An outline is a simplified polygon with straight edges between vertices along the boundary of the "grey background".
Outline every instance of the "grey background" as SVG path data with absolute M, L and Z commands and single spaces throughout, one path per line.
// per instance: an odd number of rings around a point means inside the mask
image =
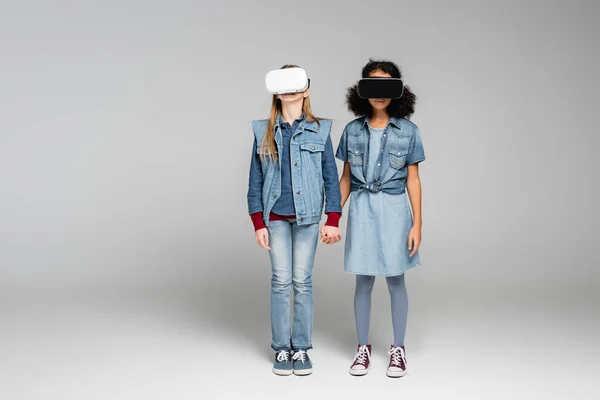
M 3 1 L 0 5 L 0 314 L 0 396 L 4 398 L 197 398 L 207 394 L 241 394 L 268 398 L 289 385 L 302 385 L 305 395 L 406 391 L 416 398 L 432 396 L 483 398 L 478 388 L 496 388 L 484 397 L 547 392 L 547 397 L 568 393 L 574 384 L 585 393 L 598 369 L 599 239 L 596 153 L 600 58 L 598 18 L 600 7 L 595 1 L 383 1 L 215 2 L 193 1 Z M 345 124 L 353 118 L 344 105 L 345 89 L 357 80 L 368 57 L 390 59 L 400 64 L 406 81 L 419 98 L 413 120 L 420 127 L 428 159 L 421 167 L 424 221 L 421 268 L 407 274 L 410 308 L 407 344 L 411 377 L 400 382 L 384 380 L 385 350 L 391 337 L 387 291 L 378 280 L 373 297 L 372 339 L 379 349 L 377 368 L 363 381 L 351 380 L 346 371 L 356 344 L 352 307 L 353 277 L 343 272 L 343 244 L 319 247 L 315 267 L 315 374 L 303 382 L 278 380 L 270 374 L 268 299 L 270 268 L 267 254 L 256 245 L 245 201 L 252 136 L 249 120 L 266 117 L 271 102 L 263 84 L 264 72 L 287 63 L 299 64 L 310 72 L 312 109 L 319 116 L 334 119 L 332 137 L 335 147 Z M 548 378 L 548 366 L 565 374 L 559 382 Z

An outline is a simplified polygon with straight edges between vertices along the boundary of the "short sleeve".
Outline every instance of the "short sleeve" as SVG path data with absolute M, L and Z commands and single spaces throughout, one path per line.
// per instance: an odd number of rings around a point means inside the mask
M 346 127 L 343 132 L 341 137 L 340 138 L 335 157 L 344 162 L 347 162 L 347 127 Z
M 415 129 L 415 133 L 412 138 L 410 142 L 409 149 L 406 160 L 406 165 L 415 164 L 423 161 L 426 159 L 423 145 L 418 126 Z

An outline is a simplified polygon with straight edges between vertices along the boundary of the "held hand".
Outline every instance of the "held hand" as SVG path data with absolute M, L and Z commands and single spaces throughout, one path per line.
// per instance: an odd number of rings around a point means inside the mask
M 320 241 L 325 243 L 328 244 L 332 244 L 336 243 L 341 240 L 341 233 L 339 229 L 339 228 L 326 225 L 324 225 L 321 229 L 321 237 Z
M 267 250 L 271 249 L 268 244 L 269 244 L 269 237 L 267 228 L 263 228 L 258 230 L 255 232 L 255 239 L 258 245 L 263 248 Z
M 408 249 L 412 250 L 409 256 L 411 257 L 415 254 L 416 254 L 420 246 L 421 242 L 421 228 L 417 226 L 413 226 L 409 234 L 408 245 Z

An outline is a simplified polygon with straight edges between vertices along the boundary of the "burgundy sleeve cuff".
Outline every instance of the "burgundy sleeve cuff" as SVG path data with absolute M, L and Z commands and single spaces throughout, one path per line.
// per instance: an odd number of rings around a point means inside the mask
M 325 225 L 335 227 L 339 227 L 339 221 L 341 218 L 342 214 L 337 212 L 331 212 L 327 213 L 327 221 Z
M 254 226 L 254 230 L 256 231 L 258 230 L 266 227 L 263 220 L 263 212 L 257 212 L 250 215 L 252 222 Z

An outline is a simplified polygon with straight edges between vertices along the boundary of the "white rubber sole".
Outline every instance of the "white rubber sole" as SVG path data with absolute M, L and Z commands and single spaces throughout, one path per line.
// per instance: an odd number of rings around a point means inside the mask
M 312 368 L 310 369 L 308 369 L 294 370 L 293 373 L 298 376 L 306 376 L 312 374 L 313 370 Z
M 281 376 L 288 376 L 292 374 L 293 372 L 293 370 L 284 370 L 273 368 L 272 370 L 274 374 Z
M 402 377 L 407 375 L 407 372 L 405 371 L 393 371 L 387 370 L 386 373 L 387 376 L 391 378 L 397 378 Z
M 368 368 L 366 369 L 354 369 L 350 368 L 349 373 L 350 375 L 355 376 L 363 376 L 368 374 L 369 370 Z

